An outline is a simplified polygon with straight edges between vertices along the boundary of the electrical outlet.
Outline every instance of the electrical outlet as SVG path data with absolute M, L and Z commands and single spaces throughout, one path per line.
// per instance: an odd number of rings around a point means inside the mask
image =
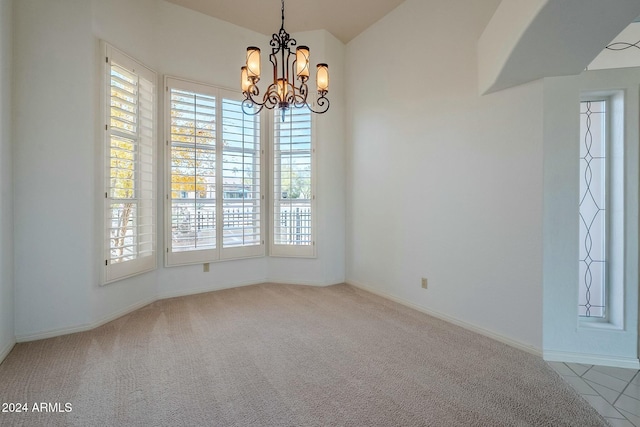
M 428 287 L 428 283 L 427 278 L 422 278 L 421 280 L 421 284 L 422 288 L 427 289 Z
M 210 270 L 209 271 L 210 267 L 210 264 L 208 263 L 204 263 L 203 266 L 203 272 L 209 272 Z

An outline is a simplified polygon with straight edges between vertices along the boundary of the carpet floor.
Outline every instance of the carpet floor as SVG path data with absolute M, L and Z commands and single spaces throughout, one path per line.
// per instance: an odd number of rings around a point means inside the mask
M 0 425 L 53 426 L 462 426 L 607 426 L 606 422 L 540 358 L 350 286 L 338 285 L 324 288 L 271 284 L 264 284 L 158 301 L 91 331 L 17 345 L 0 366 L 0 402 L 27 403 L 27 413 L 0 413 Z

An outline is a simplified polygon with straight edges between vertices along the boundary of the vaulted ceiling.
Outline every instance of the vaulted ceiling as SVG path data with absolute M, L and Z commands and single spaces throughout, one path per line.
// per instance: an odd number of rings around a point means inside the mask
M 348 42 L 403 2 L 403 0 L 290 0 L 285 3 L 285 28 L 290 33 L 323 29 L 328 31 L 344 43 Z M 281 0 L 166 0 L 172 3 L 183 6 L 266 35 L 270 35 L 279 30 L 281 22 Z
M 523 2 L 516 0 L 503 0 L 479 40 L 478 51 L 479 89 L 483 94 L 515 86 L 546 77 L 573 75 L 580 74 L 610 42 L 640 14 L 640 2 L 636 0 L 618 0 L 611 2 L 596 0 L 547 0 L 532 2 Z

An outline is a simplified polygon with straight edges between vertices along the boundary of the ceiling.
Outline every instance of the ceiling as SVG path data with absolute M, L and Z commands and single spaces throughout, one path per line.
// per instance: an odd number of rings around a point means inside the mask
M 328 31 L 344 43 L 348 42 L 403 2 L 403 0 L 290 0 L 285 3 L 285 27 L 288 33 L 323 29 Z M 172 3 L 188 8 L 269 36 L 279 30 L 281 22 L 281 0 L 166 0 Z

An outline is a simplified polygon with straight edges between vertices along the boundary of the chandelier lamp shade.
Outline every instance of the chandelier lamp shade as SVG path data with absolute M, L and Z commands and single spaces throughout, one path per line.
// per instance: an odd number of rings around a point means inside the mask
M 315 102 L 315 108 L 311 107 L 312 102 L 308 98 L 309 92 L 307 83 L 310 77 L 310 48 L 302 45 L 298 46 L 296 40 L 290 37 L 284 28 L 284 0 L 282 0 L 281 28 L 278 33 L 274 33 L 270 42 L 271 50 L 269 57 L 270 62 L 273 67 L 273 80 L 267 88 L 265 93 L 261 96 L 257 85 L 261 77 L 261 67 L 260 48 L 253 46 L 247 47 L 246 64 L 241 69 L 241 87 L 244 98 L 242 106 L 245 114 L 257 114 L 264 108 L 281 110 L 283 119 L 287 110 L 292 107 L 297 108 L 307 107 L 310 111 L 320 114 L 325 113 L 329 108 L 330 103 L 327 97 L 329 86 L 329 72 L 327 63 L 319 63 L 316 68 L 316 84 L 318 96 Z

